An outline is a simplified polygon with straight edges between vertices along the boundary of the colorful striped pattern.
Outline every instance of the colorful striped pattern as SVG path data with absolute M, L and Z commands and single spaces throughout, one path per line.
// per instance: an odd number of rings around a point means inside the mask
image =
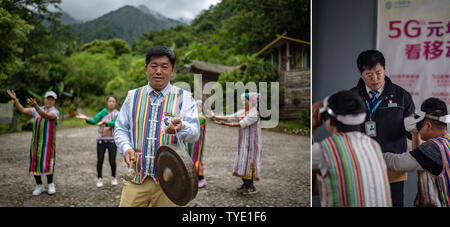
M 187 151 L 193 162 L 195 166 L 198 176 L 204 176 L 203 156 L 204 152 L 205 132 L 206 128 L 206 121 L 202 124 L 200 124 L 200 135 L 198 140 L 194 143 L 185 143 Z M 206 120 L 206 119 L 205 115 L 203 114 L 199 114 L 199 118 L 202 118 Z
M 152 89 L 152 93 L 155 97 L 159 97 L 162 93 L 161 91 L 153 90 Z
M 159 104 L 158 108 L 154 107 L 157 103 L 152 103 L 148 90 L 148 85 L 135 90 L 134 98 L 132 98 L 131 117 L 133 124 L 131 127 L 132 135 L 131 135 L 133 147 L 138 153 L 136 153 L 136 163 L 135 168 L 136 174 L 133 181 L 136 183 L 141 184 L 147 175 L 150 175 L 158 182 L 155 172 L 154 163 L 153 161 L 147 162 L 146 156 L 154 156 L 158 148 L 163 145 L 172 144 L 176 144 L 176 138 L 172 135 L 167 135 L 162 132 L 162 119 L 167 116 L 171 116 L 180 115 L 181 111 L 181 107 L 182 89 L 172 86 L 169 92 Z M 150 138 L 155 138 L 154 140 Z
M 418 191 L 415 202 L 415 206 L 424 206 L 445 207 L 449 207 L 450 203 L 450 170 L 449 166 L 450 154 L 450 138 L 448 134 L 432 140 L 435 143 L 440 147 L 443 166 L 443 172 L 438 176 L 433 176 L 430 172 L 426 171 L 418 171 Z
M 382 156 L 381 149 L 378 143 L 361 133 L 357 132 L 349 133 L 338 133 L 325 139 L 319 144 L 325 160 L 329 167 L 328 175 L 319 177 L 319 181 L 322 185 L 321 190 L 321 205 L 328 207 L 332 206 L 347 207 L 380 206 L 391 206 L 390 191 L 386 165 Z
M 99 130 L 98 131 L 99 135 L 97 139 L 100 140 L 114 140 L 114 127 L 109 127 L 106 125 L 103 124 L 99 126 Z M 111 121 L 118 115 L 119 111 L 118 110 L 114 110 L 100 120 L 108 122 Z
M 260 122 L 259 118 L 257 122 L 245 128 L 239 127 L 239 136 L 238 151 L 236 155 L 233 172 L 233 175 L 239 177 L 246 179 L 252 179 L 257 181 L 260 177 L 260 167 L 261 145 L 261 129 Z
M 44 175 L 53 174 L 55 165 L 55 154 L 56 124 L 56 120 L 51 120 L 43 118 L 39 116 L 34 120 L 33 127 L 33 132 L 31 144 L 30 148 L 29 171 L 30 175 Z

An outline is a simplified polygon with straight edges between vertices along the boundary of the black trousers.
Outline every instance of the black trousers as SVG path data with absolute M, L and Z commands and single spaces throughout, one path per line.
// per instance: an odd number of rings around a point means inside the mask
M 40 175 L 35 175 L 34 177 L 37 184 L 42 184 L 42 179 Z M 47 183 L 49 184 L 53 183 L 53 174 L 49 174 L 51 175 L 47 175 Z
M 404 205 L 404 181 L 402 181 L 400 182 L 390 183 L 391 194 L 392 202 L 392 206 L 395 207 L 403 207 Z
M 108 155 L 109 161 L 111 168 L 111 172 L 113 177 L 116 177 L 116 153 L 117 148 L 114 142 L 112 141 L 108 141 L 98 140 L 97 143 L 97 174 L 98 178 L 102 178 L 102 170 L 105 152 L 107 148 L 108 150 Z

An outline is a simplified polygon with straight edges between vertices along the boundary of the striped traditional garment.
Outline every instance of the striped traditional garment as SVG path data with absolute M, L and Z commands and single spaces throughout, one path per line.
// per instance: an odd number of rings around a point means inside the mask
M 148 86 L 143 86 L 130 92 L 130 117 L 132 121 L 131 130 L 131 140 L 133 149 L 137 150 L 135 168 L 136 174 L 133 182 L 140 184 L 144 181 L 145 177 L 149 175 L 158 182 L 156 175 L 154 163 L 154 157 L 158 148 L 163 145 L 174 144 L 176 143 L 176 136 L 164 134 L 162 130 L 165 118 L 170 118 L 180 114 L 181 112 L 181 103 L 183 92 L 183 90 L 175 86 L 171 86 L 170 90 L 163 100 L 158 103 L 152 103 L 150 95 L 148 91 Z
M 255 123 L 244 128 L 239 127 L 239 134 L 238 151 L 236 155 L 234 166 L 233 175 L 239 177 L 246 179 L 252 179 L 258 181 L 260 176 L 260 166 L 261 146 L 262 142 L 261 137 L 261 129 L 260 120 L 259 118 Z M 240 120 L 244 119 L 248 115 L 248 112 L 243 114 L 240 118 Z
M 201 118 L 205 120 L 204 123 L 200 124 L 200 135 L 198 140 L 194 143 L 185 143 L 187 151 L 191 158 L 195 166 L 198 176 L 204 176 L 203 159 L 204 145 L 205 139 L 206 119 L 205 115 L 203 113 L 199 113 L 199 119 Z
M 446 134 L 438 138 L 431 140 L 439 146 L 441 153 L 443 168 L 443 170 L 440 175 L 436 176 L 427 171 L 418 171 L 418 192 L 415 201 L 415 206 L 423 206 L 446 207 L 450 207 L 450 170 L 449 166 L 450 154 L 450 138 L 448 134 Z
M 33 132 L 30 149 L 29 171 L 30 175 L 46 175 L 53 174 L 55 165 L 55 150 L 56 128 L 56 120 L 45 119 L 40 116 L 35 118 L 33 125 Z
M 106 125 L 103 124 L 99 126 L 98 133 L 99 134 L 97 140 L 114 140 L 114 127 L 109 127 Z M 119 111 L 115 109 L 100 120 L 102 121 L 107 121 L 105 122 L 113 121 L 114 118 L 118 115 Z
M 318 176 L 318 182 L 320 187 L 321 206 L 325 207 L 336 206 L 348 207 L 379 206 L 384 207 L 391 206 L 390 188 L 387 174 L 387 170 L 379 144 L 374 140 L 359 132 L 352 132 L 348 133 L 338 133 L 323 140 L 319 145 L 325 161 L 329 167 L 328 173 L 324 176 Z

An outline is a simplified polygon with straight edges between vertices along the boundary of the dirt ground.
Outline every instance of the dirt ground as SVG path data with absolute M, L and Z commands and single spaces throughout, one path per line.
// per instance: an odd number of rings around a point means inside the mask
M 36 197 L 31 194 L 35 186 L 34 178 L 28 174 L 29 148 L 31 137 L 31 132 L 12 133 L 0 136 L 0 206 L 7 207 L 16 206 L 37 207 L 115 207 L 119 205 L 123 177 L 126 171 L 126 167 L 122 156 L 118 153 L 116 157 L 118 185 L 113 187 L 110 182 L 111 174 L 108 158 L 106 153 L 103 168 L 104 187 L 96 188 L 96 144 L 97 126 L 63 129 L 57 131 L 56 150 L 56 163 L 54 179 L 57 194 L 49 195 L 45 192 Z M 202 206 L 223 207 L 260 207 L 271 206 L 275 207 L 310 206 L 310 157 L 309 152 L 310 142 L 309 137 L 298 136 L 262 130 L 262 135 L 261 180 L 256 182 L 257 194 L 244 196 L 235 191 L 242 182 L 240 178 L 232 176 L 233 165 L 237 147 L 238 129 L 224 126 L 219 126 L 208 120 L 206 134 L 206 148 L 204 160 L 207 186 L 198 190 L 197 197 L 186 205 L 192 207 Z M 46 188 L 46 177 L 42 177 Z

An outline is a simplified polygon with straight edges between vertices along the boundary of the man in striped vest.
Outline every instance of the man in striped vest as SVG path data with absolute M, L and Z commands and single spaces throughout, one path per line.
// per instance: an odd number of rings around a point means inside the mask
M 145 70 L 149 84 L 129 91 L 116 120 L 114 135 L 115 142 L 129 167 L 134 168 L 136 173 L 132 181 L 123 181 L 123 185 L 120 206 L 175 206 L 163 192 L 156 175 L 154 157 L 159 146 L 178 143 L 177 138 L 191 144 L 198 140 L 200 129 L 196 104 L 190 92 L 181 89 L 170 84 L 170 80 L 175 68 L 176 57 L 170 48 L 159 46 L 154 46 L 148 50 L 145 61 Z M 174 135 L 177 131 L 178 138 Z
M 387 169 L 383 159 L 381 147 L 377 142 L 359 131 L 359 125 L 364 122 L 366 115 L 364 104 L 361 99 L 356 93 L 349 91 L 342 91 L 328 97 L 322 102 L 318 102 L 313 105 L 312 112 L 312 129 L 313 133 L 324 122 L 328 131 L 332 135 L 318 143 L 314 143 L 312 147 L 313 192 L 318 190 L 321 198 L 321 206 L 327 207 L 331 206 L 346 207 L 382 207 L 391 206 L 390 187 L 387 174 Z
M 422 103 L 421 107 L 421 111 L 416 111 L 416 115 L 404 119 L 405 129 L 411 132 L 412 136 L 412 151 L 400 154 L 386 153 L 384 155 L 388 169 L 396 171 L 418 171 L 418 190 L 415 201 L 415 206 L 450 207 L 450 170 L 449 166 L 450 150 L 450 138 L 447 132 L 447 124 L 450 123 L 450 116 L 447 109 L 446 103 L 437 98 L 429 98 Z M 422 140 L 427 141 L 422 144 Z

